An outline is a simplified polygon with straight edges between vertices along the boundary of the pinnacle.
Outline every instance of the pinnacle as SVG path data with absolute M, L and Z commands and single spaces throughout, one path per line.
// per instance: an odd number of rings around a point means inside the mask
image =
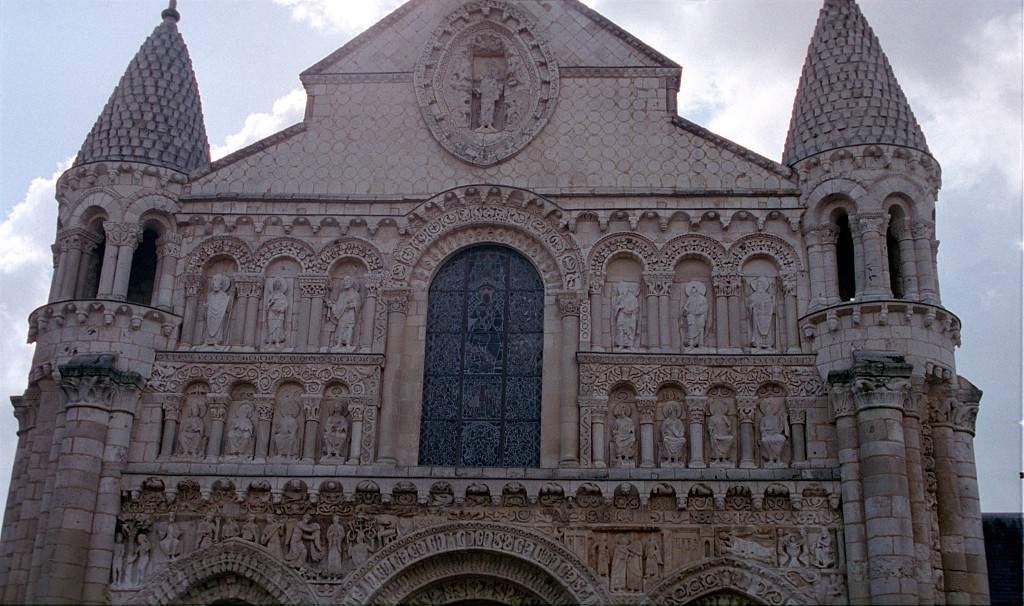
M 875 34 L 854 0 L 825 0 L 809 47 L 795 101 L 782 162 L 790 166 L 807 157 L 832 149 L 863 144 L 889 144 L 909 147 L 929 153 L 925 138 Z

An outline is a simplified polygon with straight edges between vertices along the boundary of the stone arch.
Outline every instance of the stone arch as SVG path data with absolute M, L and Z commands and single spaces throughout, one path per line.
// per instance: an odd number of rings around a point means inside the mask
M 767 569 L 747 561 L 730 558 L 719 558 L 709 560 L 678 570 L 648 592 L 647 604 L 662 604 L 666 605 L 689 604 L 703 597 L 722 592 L 738 594 L 755 602 L 769 605 L 814 604 L 815 600 L 783 577 Z
M 728 256 L 725 247 L 717 240 L 704 235 L 696 234 L 685 234 L 672 239 L 662 247 L 659 263 L 663 271 L 673 271 L 678 263 L 687 257 L 697 257 L 703 259 L 710 265 L 713 275 L 727 271 Z
M 470 245 L 487 243 L 507 246 L 516 250 L 533 263 L 548 288 L 578 291 L 583 288 L 583 260 L 578 246 L 558 219 L 562 213 L 556 204 L 534 193 L 518 188 L 482 185 L 462 187 L 444 192 L 423 203 L 408 215 L 410 224 L 419 222 L 418 228 L 401 242 L 393 252 L 389 283 L 391 287 L 427 288 L 433 274 L 450 255 Z
M 185 271 L 189 273 L 199 273 L 211 258 L 221 255 L 232 258 L 237 264 L 240 271 L 245 271 L 253 266 L 253 256 L 251 251 L 244 241 L 232 236 L 214 236 L 199 243 L 186 257 Z
M 591 284 L 603 285 L 608 262 L 613 258 L 624 255 L 635 258 L 642 265 L 644 273 L 656 270 L 659 255 L 655 244 L 642 235 L 631 233 L 620 233 L 607 236 L 598 241 L 592 248 L 588 264 Z
M 744 236 L 731 245 L 729 249 L 730 263 L 739 270 L 750 257 L 757 255 L 763 255 L 772 258 L 779 267 L 781 274 L 794 274 L 803 270 L 802 262 L 799 255 L 791 243 L 780 237 L 774 235 L 761 233 Z
M 859 182 L 852 179 L 841 177 L 835 177 L 823 181 L 802 197 L 808 210 L 807 216 L 813 217 L 815 223 L 823 223 L 828 221 L 827 217 L 822 216 L 822 209 L 832 200 L 837 197 L 848 198 L 853 206 L 854 210 L 858 210 L 863 202 L 869 198 L 867 189 Z
M 127 207 L 124 212 L 124 222 L 138 222 L 142 220 L 143 215 L 154 212 L 167 216 L 172 216 L 181 211 L 174 199 L 162 193 L 147 193 L 133 199 L 129 199 Z
M 915 211 L 913 216 L 928 219 L 924 211 L 934 199 L 934 194 L 914 180 L 902 175 L 887 175 L 876 180 L 868 185 L 868 192 L 875 204 L 882 206 L 889 197 L 898 196 L 907 201 L 910 210 Z
M 171 561 L 163 571 L 149 578 L 141 591 L 131 598 L 139 603 L 153 604 L 190 603 L 206 603 L 219 599 L 244 599 L 255 603 L 292 604 L 310 604 L 318 601 L 309 585 L 292 569 L 273 558 L 260 548 L 239 539 L 230 539 L 223 542 L 195 552 L 179 560 Z M 232 577 L 241 582 L 235 583 L 210 582 Z
M 270 240 L 262 244 L 253 256 L 251 270 L 257 272 L 263 272 L 275 258 L 284 256 L 294 258 L 300 265 L 303 272 L 313 271 L 317 262 L 317 257 L 312 247 L 305 242 L 297 238 L 287 237 L 278 237 Z
M 351 574 L 337 595 L 343 604 L 384 603 L 397 603 L 434 582 L 464 575 L 466 569 L 480 568 L 480 576 L 501 579 L 518 585 L 522 584 L 541 597 L 541 602 L 585 604 L 607 603 L 608 599 L 595 575 L 570 551 L 558 542 L 526 529 L 479 522 L 463 522 L 436 526 L 418 531 L 392 543 L 372 556 L 367 563 Z
M 122 198 L 117 192 L 107 188 L 96 188 L 85 195 L 75 204 L 67 220 L 63 222 L 65 227 L 79 226 L 88 220 L 85 216 L 92 209 L 102 209 L 106 214 L 106 221 L 121 221 L 123 214 L 121 206 Z
M 363 263 L 369 272 L 379 274 L 383 272 L 385 268 L 383 257 L 377 248 L 371 243 L 360 238 L 350 237 L 345 237 L 338 239 L 322 248 L 317 257 L 314 266 L 317 271 L 324 272 L 328 271 L 333 264 L 340 259 L 351 258 L 356 259 Z

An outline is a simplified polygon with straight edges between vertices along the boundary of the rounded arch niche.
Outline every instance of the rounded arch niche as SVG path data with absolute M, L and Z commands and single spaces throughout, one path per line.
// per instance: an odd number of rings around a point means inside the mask
M 419 464 L 483 467 L 530 467 L 539 466 L 544 313 L 544 285 L 537 270 L 527 258 L 511 248 L 490 244 L 467 247 L 447 259 L 433 278 L 428 293 L 422 408 L 420 431 Z

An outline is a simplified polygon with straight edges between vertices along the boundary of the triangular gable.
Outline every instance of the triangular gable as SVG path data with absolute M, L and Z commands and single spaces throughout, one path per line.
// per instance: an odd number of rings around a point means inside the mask
M 680 68 L 677 64 L 577 0 L 563 0 L 541 3 L 536 0 L 520 0 L 514 5 L 533 14 L 537 22 L 538 34 L 544 37 L 561 66 L 612 67 L 657 67 Z M 447 16 L 464 4 L 467 0 L 409 0 L 379 22 L 303 73 L 302 77 L 332 74 L 411 72 L 434 31 Z

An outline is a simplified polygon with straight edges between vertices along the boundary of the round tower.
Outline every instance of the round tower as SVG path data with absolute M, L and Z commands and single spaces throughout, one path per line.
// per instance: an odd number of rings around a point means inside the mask
M 156 351 L 174 348 L 182 319 L 173 299 L 181 239 L 177 232 L 175 215 L 189 172 L 210 162 L 198 88 L 187 49 L 176 25 L 180 17 L 173 0 L 126 70 L 84 142 L 74 164 L 57 183 L 58 229 L 54 252 L 54 275 L 48 303 L 30 314 L 29 341 L 36 345 L 28 391 L 16 403 L 22 422 L 18 455 L 26 471 L 14 479 L 4 535 L 18 537 L 12 553 L 3 554 L 8 562 L 2 601 L 69 603 L 106 601 L 120 492 L 120 468 L 126 456 L 144 379 L 150 375 Z
M 954 349 L 960 344 L 960 320 L 942 306 L 936 268 L 935 204 L 941 183 L 940 170 L 879 42 L 854 0 L 826 0 L 820 13 L 799 84 L 783 158 L 800 176 L 804 233 L 810 270 L 811 302 L 800 322 L 801 334 L 817 356 L 818 369 L 829 378 L 842 474 L 850 596 L 854 603 L 985 603 L 988 595 L 976 484 L 965 481 L 974 475 L 973 466 L 949 460 L 953 443 L 970 446 L 974 415 L 962 413 L 959 426 L 942 409 L 976 410 L 980 393 L 955 373 Z M 959 515 L 942 515 L 949 508 Z

